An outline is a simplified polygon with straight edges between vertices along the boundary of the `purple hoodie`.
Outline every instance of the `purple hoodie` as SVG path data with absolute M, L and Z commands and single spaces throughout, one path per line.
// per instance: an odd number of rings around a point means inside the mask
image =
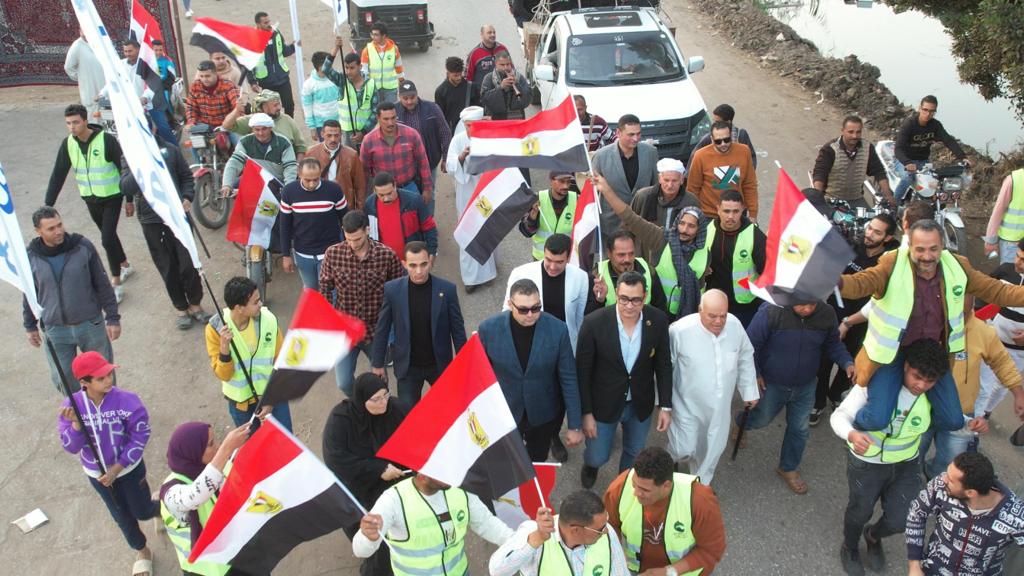
M 147 411 L 136 394 L 114 387 L 105 397 L 98 408 L 87 398 L 84 390 L 73 395 L 85 423 L 82 431 L 75 431 L 70 422 L 58 415 L 58 430 L 63 447 L 68 452 L 74 454 L 79 453 L 82 466 L 88 475 L 97 478 L 101 475 L 100 468 L 93 453 L 89 448 L 84 433 L 86 429 L 91 431 L 107 468 L 116 462 L 129 470 L 143 458 L 143 450 L 149 439 L 151 431 Z M 66 397 L 60 406 L 69 408 L 70 402 Z

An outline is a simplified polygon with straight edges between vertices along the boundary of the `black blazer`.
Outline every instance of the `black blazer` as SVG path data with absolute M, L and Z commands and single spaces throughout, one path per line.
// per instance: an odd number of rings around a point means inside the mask
M 583 414 L 591 413 L 596 420 L 603 422 L 618 422 L 625 405 L 627 390 L 631 393 L 635 413 L 638 419 L 645 420 L 653 411 L 656 392 L 659 407 L 671 407 L 672 389 L 672 368 L 667 315 L 656 308 L 645 304 L 643 308 L 640 350 L 631 372 L 627 372 L 620 344 L 615 306 L 609 306 L 586 316 L 580 330 L 576 353 L 577 370 Z

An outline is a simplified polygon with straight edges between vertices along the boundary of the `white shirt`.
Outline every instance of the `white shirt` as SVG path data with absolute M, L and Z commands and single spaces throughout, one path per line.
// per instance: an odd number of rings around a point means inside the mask
M 356 557 L 367 558 L 373 555 L 381 545 L 384 535 L 388 534 L 392 539 L 403 540 L 408 539 L 408 531 L 400 498 L 396 489 L 392 487 L 384 492 L 371 509 L 370 513 L 379 514 L 384 522 L 379 532 L 382 536 L 375 541 L 370 540 L 360 530 L 352 540 L 353 553 Z M 469 513 L 469 528 L 482 538 L 496 545 L 505 542 L 513 533 L 511 529 L 488 510 L 476 495 L 467 492 Z M 431 495 L 422 495 L 429 506 L 437 516 L 449 512 L 443 491 L 439 491 Z M 447 535 L 454 532 L 451 521 L 442 523 L 442 529 Z
M 859 410 L 867 404 L 868 398 L 868 387 L 854 385 L 844 400 L 833 412 L 830 418 L 830 423 L 836 435 L 847 442 L 849 433 L 854 430 L 853 422 Z M 898 431 L 918 396 L 911 393 L 908 388 L 902 386 L 898 397 L 895 417 L 883 432 L 894 433 Z M 851 448 L 851 453 L 857 458 L 863 461 L 878 464 L 882 463 L 882 452 L 872 457 L 866 457 L 856 453 Z
M 184 524 L 188 522 L 188 516 L 190 512 L 197 509 L 209 500 L 223 484 L 225 477 L 223 473 L 211 464 L 208 464 L 203 471 L 192 484 L 177 484 L 169 488 L 162 499 L 169 513 Z
M 539 572 L 542 546 L 534 549 L 528 542 L 529 535 L 537 529 L 536 521 L 527 521 L 522 523 L 516 531 L 491 557 L 489 564 L 490 576 L 512 576 L 518 573 L 524 576 L 536 576 Z M 610 523 L 607 527 L 611 548 L 611 566 L 606 576 L 629 576 L 619 537 Z M 592 576 L 583 572 L 587 547 L 568 548 L 561 539 L 557 514 L 555 520 L 555 531 L 551 537 L 556 539 L 569 559 L 573 576 Z

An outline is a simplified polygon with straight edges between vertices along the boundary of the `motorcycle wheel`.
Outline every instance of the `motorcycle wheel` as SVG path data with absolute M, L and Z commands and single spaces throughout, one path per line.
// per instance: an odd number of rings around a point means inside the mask
M 965 229 L 954 226 L 949 220 L 944 220 L 942 223 L 945 248 L 954 253 L 965 255 L 967 250 L 967 235 Z
M 230 214 L 231 203 L 230 199 L 222 198 L 214 180 L 213 173 L 208 172 L 199 178 L 195 184 L 195 199 L 191 213 L 195 216 L 196 220 L 205 227 L 212 230 L 222 228 L 227 221 Z

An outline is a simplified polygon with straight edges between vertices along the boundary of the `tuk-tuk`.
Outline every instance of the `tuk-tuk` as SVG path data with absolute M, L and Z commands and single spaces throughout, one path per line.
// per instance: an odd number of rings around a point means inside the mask
M 388 27 L 388 36 L 401 46 L 416 45 L 421 52 L 428 51 L 435 34 L 433 24 L 429 22 L 427 0 L 348 0 L 349 8 L 349 18 L 353 48 L 358 51 L 370 40 L 371 25 L 377 22 L 383 22 Z

